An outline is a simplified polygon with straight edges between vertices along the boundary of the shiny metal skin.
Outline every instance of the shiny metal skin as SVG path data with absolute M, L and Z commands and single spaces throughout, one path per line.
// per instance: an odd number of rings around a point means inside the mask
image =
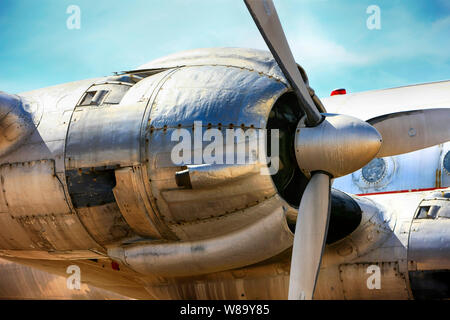
M 31 134 L 39 123 L 42 115 L 42 110 L 37 102 L 31 102 L 17 96 L 0 92 L 0 156 L 4 155 L 17 149 Z
M 38 125 L 29 137 L 15 150 L 1 157 L 2 185 L 0 224 L 2 226 L 1 245 L 2 250 L 8 250 L 9 254 L 26 256 L 30 258 L 46 257 L 51 259 L 64 257 L 79 256 L 92 258 L 100 255 L 101 247 L 94 242 L 79 218 L 71 208 L 65 180 L 64 151 L 67 131 L 73 109 L 78 99 L 93 81 L 88 80 L 20 94 L 21 99 L 39 101 L 44 110 Z
M 177 242 L 143 243 L 135 243 L 108 250 L 109 256 L 124 263 L 141 274 L 170 277 L 177 276 L 191 276 L 238 268 L 268 259 L 284 251 L 292 245 L 293 235 L 288 227 L 283 209 L 276 205 L 279 201 L 276 197 L 249 209 L 249 215 L 253 210 L 262 216 L 254 223 L 231 233 L 216 237 L 202 240 Z
M 296 131 L 295 142 L 295 153 L 299 167 L 309 176 L 311 172 L 318 171 L 323 171 L 330 174 L 335 178 L 343 176 L 358 170 L 375 157 L 381 147 L 382 141 L 381 137 L 377 130 L 365 122 L 350 116 L 327 114 L 324 121 L 316 127 L 312 128 L 306 127 L 301 121 Z
M 288 90 L 287 85 L 264 73 L 266 68 L 250 70 L 230 65 L 195 65 L 167 71 L 167 76 L 161 80 L 149 102 L 148 126 L 144 134 L 145 144 L 142 154 L 145 160 L 148 177 L 151 182 L 149 186 L 152 197 L 152 205 L 161 219 L 175 239 L 190 241 L 215 237 L 233 232 L 255 222 L 265 214 L 250 211 L 252 207 L 266 201 L 277 193 L 270 176 L 260 175 L 258 164 L 231 165 L 236 168 L 230 171 L 218 164 L 204 169 L 205 175 L 214 176 L 214 188 L 207 188 L 198 184 L 193 179 L 192 190 L 177 185 L 176 175 L 187 168 L 174 164 L 171 158 L 171 152 L 178 141 L 172 141 L 172 136 L 184 128 L 195 138 L 194 122 L 201 120 L 203 127 L 197 129 L 200 135 L 212 128 L 222 131 L 232 128 L 257 129 L 264 129 L 271 109 L 275 103 Z M 243 59 L 258 58 L 261 63 L 252 63 L 256 67 L 266 61 L 267 57 L 265 53 L 258 56 L 255 50 L 251 56 L 247 50 L 242 50 Z M 236 60 L 238 49 L 232 49 L 229 56 Z M 249 174 L 240 176 L 244 170 Z M 202 143 L 204 148 L 208 143 Z M 193 53 L 187 52 L 188 57 Z
M 377 157 L 381 157 L 392 156 L 422 149 L 443 143 L 450 140 L 450 126 L 447 125 L 450 118 L 450 109 L 441 108 L 439 109 L 431 109 L 410 111 L 388 114 L 368 120 L 368 122 L 376 128 L 383 138 L 383 143 Z

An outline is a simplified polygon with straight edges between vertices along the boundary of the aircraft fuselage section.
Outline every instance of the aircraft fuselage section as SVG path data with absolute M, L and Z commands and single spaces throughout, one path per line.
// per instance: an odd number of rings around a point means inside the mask
M 235 261 L 229 265 L 234 267 L 263 260 L 286 249 L 291 245 L 292 234 L 287 225 L 286 215 L 296 211 L 279 196 L 270 176 L 260 174 L 253 164 L 238 166 L 230 178 L 229 169 L 235 165 L 211 166 L 217 177 L 214 181 L 215 187 L 196 183 L 190 188 L 177 184 L 176 175 L 188 167 L 173 163 L 171 156 L 172 148 L 179 142 L 172 139 L 174 132 L 184 130 L 195 136 L 193 125 L 202 121 L 205 130 L 212 127 L 220 131 L 236 127 L 244 129 L 262 129 L 266 127 L 270 112 L 277 99 L 289 90 L 274 60 L 267 59 L 267 53 L 237 50 L 243 59 L 230 59 L 227 64 L 219 65 L 206 61 L 198 65 L 147 70 L 117 76 L 81 81 L 25 93 L 20 96 L 40 106 L 42 114 L 34 132 L 15 150 L 0 158 L 3 191 L 0 198 L 0 226 L 4 230 L 0 237 L 0 250 L 6 256 L 48 259 L 99 258 L 107 256 L 107 250 L 140 240 L 153 241 L 166 241 L 183 240 L 205 250 L 198 250 L 207 271 L 208 258 L 214 256 L 219 249 L 212 240 L 219 236 L 229 236 L 232 241 L 245 243 L 243 256 L 245 261 Z M 264 227 L 272 221 L 267 231 L 280 241 L 265 240 L 268 251 L 252 250 L 256 244 L 243 238 L 247 229 Z M 180 249 L 167 248 L 176 257 L 186 257 Z M 255 69 L 247 69 L 240 66 L 249 61 L 255 62 Z
M 243 277 L 250 283 L 260 283 L 239 293 L 234 282 L 211 284 L 207 275 L 204 279 L 214 296 L 226 285 L 239 299 L 243 293 L 248 298 L 285 298 L 289 271 L 269 264 L 247 267 L 285 253 L 292 245 L 293 233 L 289 227 L 295 222 L 299 198 L 307 183 L 306 176 L 290 162 L 290 152 L 282 152 L 291 147 L 290 137 L 302 114 L 288 113 L 292 99 L 289 86 L 273 59 L 264 53 L 232 48 L 228 56 L 218 51 L 199 51 L 183 57 L 175 56 L 122 75 L 81 81 L 20 94 L 33 108 L 26 108 L 29 126 L 21 127 L 21 143 L 0 143 L 9 151 L 0 157 L 0 254 L 6 257 L 49 260 L 95 259 L 112 258 L 140 273 L 170 279 L 167 286 L 174 295 L 166 296 L 164 285 L 159 283 L 152 288 L 155 297 L 177 298 L 179 277 L 199 276 L 198 282 L 182 283 L 198 293 L 201 299 L 201 275 L 218 273 L 240 268 L 255 276 Z M 430 273 L 449 269 L 448 260 L 437 261 L 442 254 L 448 254 L 448 219 L 422 220 L 417 217 L 424 194 L 415 191 L 450 187 L 450 180 L 444 161 L 450 147 L 447 143 L 401 156 L 378 159 L 352 174 L 335 180 L 333 187 L 349 193 L 374 196 L 373 200 L 356 199 L 363 210 L 363 218 L 358 228 L 346 237 L 327 246 L 317 288 L 317 298 L 410 298 L 427 290 L 420 284 L 430 280 Z M 191 163 L 179 164 L 173 163 L 172 152 L 177 143 L 172 136 L 186 131 L 192 139 L 211 128 L 221 132 L 235 128 L 246 129 L 280 129 L 280 173 L 276 176 L 262 175 L 255 165 L 212 165 L 200 167 Z M 381 292 L 367 289 L 367 267 L 377 265 L 385 276 Z M 260 291 L 267 286 L 267 280 L 277 288 L 262 296 Z M 398 201 L 397 192 L 404 192 L 409 202 Z M 437 206 L 448 208 L 448 201 L 440 199 Z M 373 116 L 394 110 L 368 111 Z M 201 138 L 200 152 L 208 144 Z M 392 197 L 384 198 L 379 193 L 392 193 Z M 363 113 L 364 105 L 355 114 Z

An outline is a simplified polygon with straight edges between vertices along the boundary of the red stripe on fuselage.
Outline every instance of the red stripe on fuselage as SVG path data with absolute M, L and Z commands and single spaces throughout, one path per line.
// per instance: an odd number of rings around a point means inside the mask
M 448 189 L 446 188 L 427 188 L 423 189 L 416 189 L 406 190 L 390 191 L 374 193 L 358 194 L 355 195 L 360 196 L 367 196 L 373 195 L 392 194 L 400 193 L 419 192 L 423 192 L 428 191 L 439 190 Z

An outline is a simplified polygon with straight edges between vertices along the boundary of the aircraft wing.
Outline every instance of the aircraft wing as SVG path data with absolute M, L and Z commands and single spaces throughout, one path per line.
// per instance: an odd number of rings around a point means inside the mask
M 328 112 L 349 114 L 363 120 L 367 120 L 394 112 L 401 112 L 413 110 L 439 108 L 450 108 L 450 80 L 445 81 L 435 82 L 378 90 L 374 90 L 343 95 L 337 95 L 321 98 Z

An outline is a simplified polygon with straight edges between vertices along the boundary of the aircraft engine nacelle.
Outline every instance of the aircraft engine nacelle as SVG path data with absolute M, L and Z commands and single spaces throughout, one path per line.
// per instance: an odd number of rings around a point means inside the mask
M 0 198 L 0 210 L 10 215 L 0 215 L 2 225 L 9 225 L 1 245 L 4 254 L 23 256 L 50 259 L 77 257 L 98 258 L 107 254 L 143 272 L 178 274 L 203 273 L 250 264 L 272 257 L 292 246 L 293 236 L 287 222 L 295 220 L 299 197 L 308 180 L 298 167 L 293 146 L 294 132 L 302 114 L 301 109 L 291 106 L 298 103 L 276 62 L 269 53 L 254 49 L 218 49 L 196 50 L 171 56 L 117 76 L 81 81 L 20 94 L 22 98 L 39 101 L 45 110 L 39 124 L 25 144 L 1 159 L 0 169 L 3 179 L 4 196 Z M 173 257 L 154 261 L 150 257 L 165 257 Z M 186 265 L 196 266 L 187 270 Z
M 160 243 L 142 242 L 109 249 L 108 254 L 128 264 L 141 273 L 165 275 L 192 275 L 234 268 L 264 260 L 283 251 L 292 245 L 293 234 L 288 226 L 288 219 L 295 218 L 298 195 L 305 187 L 307 180 L 298 168 L 292 146 L 295 128 L 302 114 L 293 114 L 289 105 L 298 103 L 274 61 L 266 54 L 250 50 L 215 51 L 211 52 L 198 50 L 181 57 L 177 56 L 142 67 L 144 70 L 168 69 L 154 76 L 144 79 L 131 89 L 129 94 L 145 85 L 152 88 L 148 93 L 148 104 L 140 134 L 140 149 L 141 165 L 116 170 L 115 198 L 126 220 L 133 229 L 150 239 L 167 240 Z M 251 144 L 258 145 L 263 134 L 269 140 L 277 133 L 281 139 L 277 151 L 271 150 L 271 162 L 260 160 L 258 148 L 252 149 Z M 134 211 L 129 207 L 140 208 Z M 274 134 L 271 129 L 278 129 Z

